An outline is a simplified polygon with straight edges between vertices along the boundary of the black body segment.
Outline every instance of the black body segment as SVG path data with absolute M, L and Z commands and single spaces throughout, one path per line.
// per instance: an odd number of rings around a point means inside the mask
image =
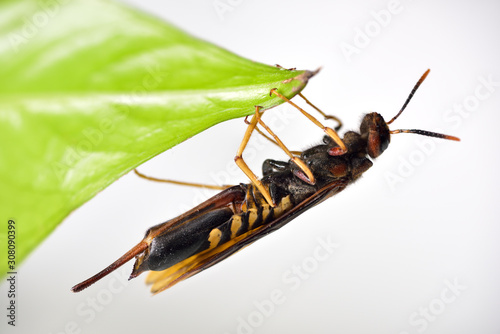
M 221 228 L 221 222 L 226 222 L 230 220 L 233 213 L 229 207 L 212 210 L 201 216 L 196 217 L 175 228 L 154 238 L 150 244 L 148 262 L 143 262 L 141 270 L 163 270 L 191 256 L 207 249 L 213 244 L 217 245 L 225 232 Z M 220 233 L 215 233 L 218 228 Z

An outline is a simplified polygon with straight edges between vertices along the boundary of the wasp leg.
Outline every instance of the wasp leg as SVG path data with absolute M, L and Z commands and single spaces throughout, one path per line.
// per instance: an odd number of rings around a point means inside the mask
M 216 185 L 212 185 L 197 183 L 185 182 L 166 179 L 161 179 L 149 176 L 146 175 L 141 173 L 136 169 L 134 169 L 135 174 L 140 177 L 150 181 L 166 183 L 187 186 L 204 188 L 218 190 L 223 190 L 228 188 L 232 186 L 229 185 L 224 185 L 220 186 Z
M 315 109 L 318 112 L 325 118 L 325 120 L 331 119 L 338 123 L 336 127 L 335 125 L 334 131 L 339 131 L 343 124 L 341 120 L 337 117 L 332 115 L 329 115 L 325 113 L 309 101 L 302 93 L 298 93 L 298 94 L 301 98 L 305 100 L 305 102 Z
M 255 129 L 258 121 L 258 114 L 260 117 L 260 106 L 256 106 L 255 113 L 252 118 L 248 126 L 242 141 L 236 155 L 234 159 L 237 165 L 247 176 L 251 181 L 258 189 L 262 194 L 271 207 L 275 207 L 275 203 L 274 203 L 268 190 L 251 170 L 243 159 L 242 156 L 243 152 L 247 145 L 252 133 Z
M 273 144 L 277 146 L 279 146 L 278 143 L 271 138 L 259 129 L 257 125 L 255 128 L 255 132 L 256 131 L 266 139 Z M 248 116 L 246 116 L 244 122 L 248 125 L 250 125 L 250 122 L 248 120 Z
M 261 130 L 260 130 L 258 126 L 255 127 L 255 131 L 256 131 L 266 139 L 273 144 L 279 147 L 280 147 L 278 143 L 267 135 Z M 299 151 L 291 151 L 293 155 L 301 156 L 299 155 L 303 152 Z M 248 125 L 251 123 L 247 120 L 248 116 L 245 119 L 245 123 Z
M 335 130 L 331 128 L 326 127 L 322 124 L 315 118 L 297 105 L 291 101 L 286 97 L 279 93 L 278 93 L 276 88 L 272 88 L 269 94 L 273 94 L 282 99 L 283 101 L 287 102 L 293 106 L 306 116 L 312 122 L 319 127 L 322 128 L 325 133 L 335 141 L 339 146 L 341 151 L 337 155 L 343 154 L 343 153 L 347 152 L 347 148 Z
M 307 177 L 308 183 L 313 184 L 315 183 L 315 178 L 312 172 L 302 159 L 298 157 L 293 155 L 292 153 L 274 133 L 262 120 L 259 113 L 256 113 L 256 117 L 258 122 L 274 139 L 282 150 L 289 156 L 290 160 L 298 166 L 304 173 Z
M 315 180 L 314 176 L 309 168 L 303 160 L 293 154 L 261 119 L 260 117 L 262 113 L 260 112 L 261 106 L 256 106 L 255 114 L 253 116 L 249 124 L 243 139 L 237 152 L 237 154 L 234 160 L 239 167 L 259 190 L 262 194 L 270 206 L 275 206 L 268 189 L 265 188 L 261 182 L 248 166 L 242 157 L 243 152 L 247 145 L 252 133 L 256 128 L 258 123 L 270 134 L 278 145 L 289 157 L 304 173 L 306 177 L 303 180 L 311 184 L 315 184 Z

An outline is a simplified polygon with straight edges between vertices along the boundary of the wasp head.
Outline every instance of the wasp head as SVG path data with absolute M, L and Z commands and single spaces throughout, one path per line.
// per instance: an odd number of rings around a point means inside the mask
M 366 140 L 366 149 L 367 153 L 371 158 L 375 158 L 381 155 L 389 145 L 390 141 L 390 131 L 387 124 L 384 119 L 380 114 L 373 112 L 365 115 L 362 121 L 360 128 L 360 133 L 362 138 Z

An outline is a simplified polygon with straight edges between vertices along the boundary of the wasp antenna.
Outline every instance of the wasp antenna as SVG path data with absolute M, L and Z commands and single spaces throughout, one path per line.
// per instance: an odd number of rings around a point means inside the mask
M 450 140 L 459 141 L 461 140 L 457 137 L 452 136 L 438 133 L 436 133 L 424 130 L 418 130 L 414 129 L 408 130 L 404 129 L 400 129 L 398 130 L 394 130 L 388 131 L 392 134 L 405 133 L 412 133 L 426 136 L 433 137 Z
M 392 118 L 388 123 L 387 121 L 388 126 L 390 124 L 398 118 L 402 113 L 403 112 L 415 93 L 421 84 L 425 79 L 429 73 L 431 69 L 427 69 L 427 70 L 421 77 L 415 85 L 404 104 L 401 109 L 397 114 L 397 115 Z
M 81 291 L 93 284 L 102 278 L 106 276 L 127 262 L 147 249 L 148 245 L 146 242 L 142 241 L 106 268 L 100 272 L 86 280 L 78 284 L 71 288 L 71 291 L 76 293 Z

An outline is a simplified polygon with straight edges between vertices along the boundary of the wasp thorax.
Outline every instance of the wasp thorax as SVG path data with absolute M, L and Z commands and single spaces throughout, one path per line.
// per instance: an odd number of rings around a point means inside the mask
M 367 153 L 370 157 L 375 158 L 382 154 L 388 146 L 390 141 L 390 132 L 386 122 L 380 114 L 374 112 L 367 114 L 363 119 L 360 128 L 361 137 L 366 138 L 366 149 Z

